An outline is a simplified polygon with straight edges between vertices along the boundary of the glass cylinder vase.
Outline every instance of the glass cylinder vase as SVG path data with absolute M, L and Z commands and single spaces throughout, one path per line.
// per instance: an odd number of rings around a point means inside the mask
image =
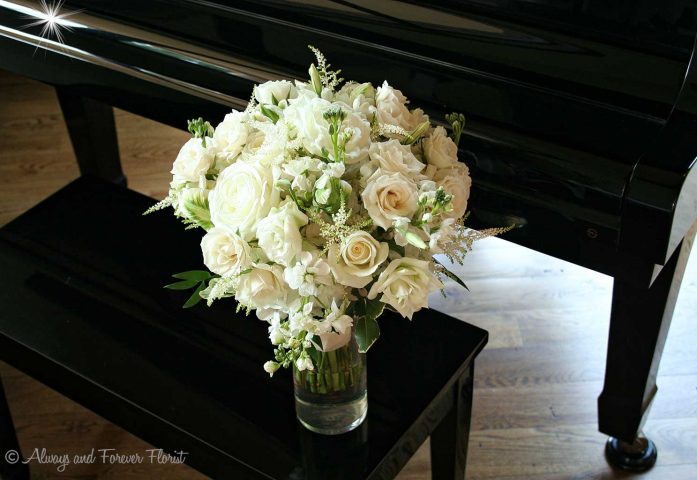
M 329 435 L 341 434 L 352 430 L 359 426 L 367 416 L 366 354 L 359 352 L 355 338 L 352 334 L 350 342 L 340 348 L 327 352 L 319 352 L 314 370 L 299 371 L 294 365 L 293 370 L 296 412 L 297 417 L 304 426 L 313 432 Z

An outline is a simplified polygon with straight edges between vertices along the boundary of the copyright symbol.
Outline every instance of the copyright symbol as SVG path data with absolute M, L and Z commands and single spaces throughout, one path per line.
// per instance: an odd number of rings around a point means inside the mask
M 15 464 L 19 462 L 20 457 L 18 452 L 14 450 L 8 450 L 5 455 L 5 459 L 8 464 Z

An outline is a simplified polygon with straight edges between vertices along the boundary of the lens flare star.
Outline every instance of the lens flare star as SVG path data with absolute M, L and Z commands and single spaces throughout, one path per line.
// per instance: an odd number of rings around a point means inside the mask
M 26 17 L 35 21 L 24 26 L 27 28 L 41 26 L 40 36 L 44 39 L 53 40 L 61 44 L 65 44 L 65 39 L 61 30 L 72 31 L 71 27 L 79 26 L 67 18 L 79 12 L 60 12 L 65 0 L 50 1 L 46 0 L 40 0 L 40 10 L 31 9 L 30 15 Z

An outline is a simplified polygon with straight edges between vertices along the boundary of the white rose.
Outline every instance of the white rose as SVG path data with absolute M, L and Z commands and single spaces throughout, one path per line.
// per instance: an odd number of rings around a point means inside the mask
M 370 159 L 378 165 L 380 169 L 386 172 L 399 172 L 409 176 L 415 176 L 425 168 L 424 164 L 418 160 L 412 152 L 410 147 L 406 145 L 402 145 L 399 141 L 393 139 L 385 142 L 376 142 L 371 145 L 369 151 Z
M 207 148 L 203 147 L 201 138 L 192 138 L 183 145 L 176 159 L 173 164 L 171 172 L 173 175 L 173 183 L 178 184 L 189 182 L 199 182 L 200 178 L 208 172 L 214 160 L 215 154 L 215 150 L 212 146 L 213 139 L 207 137 Z
M 290 81 L 284 80 L 278 81 L 268 81 L 262 84 L 257 85 L 254 90 L 254 95 L 257 101 L 261 104 L 265 104 L 276 105 L 285 100 L 296 98 L 298 94 L 296 88 Z
M 414 312 L 428 306 L 428 296 L 431 291 L 443 288 L 443 284 L 429 271 L 429 262 L 412 258 L 400 258 L 392 261 L 380 275 L 377 281 L 372 285 L 368 295 L 369 300 L 375 299 L 378 294 L 382 294 L 380 301 L 389 304 L 405 317 L 411 319 Z
M 287 266 L 302 250 L 302 238 L 299 228 L 308 223 L 308 217 L 300 211 L 294 201 L 288 199 L 280 208 L 272 208 L 267 216 L 258 222 L 256 233 L 259 245 L 268 258 L 272 261 Z
M 439 169 L 435 174 L 434 179 L 439 187 L 443 187 L 446 193 L 452 195 L 452 211 L 444 214 L 445 217 L 456 218 L 462 217 L 466 212 L 472 181 L 470 176 L 468 167 L 462 163 L 458 163 L 447 169 Z
M 201 242 L 201 246 L 206 267 L 212 272 L 224 277 L 237 274 L 241 271 L 250 267 L 252 262 L 250 246 L 237 235 L 223 228 L 215 227 L 206 233 Z
M 291 101 L 289 106 L 284 111 L 284 118 L 286 123 L 294 128 L 304 148 L 309 152 L 316 155 L 321 155 L 323 149 L 329 152 L 334 151 L 329 132 L 329 125 L 323 116 L 324 112 L 328 110 L 332 105 L 329 101 L 316 97 L 312 97 L 308 95 L 302 95 Z
M 449 138 L 446 131 L 442 126 L 438 126 L 429 136 L 425 138 L 423 142 L 424 154 L 428 163 L 434 165 L 438 168 L 447 168 L 457 163 L 457 147 L 453 140 Z
M 239 277 L 240 281 L 236 289 L 235 298 L 243 305 L 253 308 L 268 308 L 277 306 L 281 306 L 286 302 L 287 288 L 283 280 L 283 267 L 279 265 L 256 264 L 250 272 L 244 274 Z
M 409 178 L 400 173 L 385 174 L 379 169 L 370 179 L 361 194 L 364 205 L 374 223 L 386 230 L 390 228 L 394 220 L 401 217 L 411 218 L 417 208 L 417 188 L 415 183 Z
M 249 132 L 249 128 L 246 122 L 247 116 L 242 112 L 235 111 L 226 115 L 224 119 L 215 129 L 214 136 L 218 150 L 216 160 L 216 166 L 220 171 L 232 163 L 239 155 L 242 151 L 247 141 Z
M 377 118 L 379 123 L 397 126 L 402 128 L 407 131 L 413 130 L 420 124 L 429 119 L 420 108 L 410 112 L 406 105 L 408 101 L 401 91 L 393 88 L 385 81 L 382 86 L 378 87 L 375 99 L 377 111 Z
M 361 230 L 353 233 L 343 240 L 341 245 L 333 244 L 329 247 L 328 261 L 335 278 L 341 284 L 355 288 L 362 288 L 372 281 L 373 275 L 378 268 L 387 258 L 389 251 L 389 247 L 387 243 L 377 241 L 368 233 Z
M 248 241 L 254 238 L 258 221 L 266 216 L 272 207 L 278 206 L 279 200 L 279 193 L 274 186 L 274 180 L 272 170 L 261 165 L 244 162 L 236 162 L 224 170 L 219 176 L 215 187 L 209 195 L 209 200 L 212 224 L 219 227 L 225 227 L 232 231 L 237 232 L 244 240 Z

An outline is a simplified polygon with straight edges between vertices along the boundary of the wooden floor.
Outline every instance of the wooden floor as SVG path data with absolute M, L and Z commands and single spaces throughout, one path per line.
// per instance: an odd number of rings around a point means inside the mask
M 608 467 L 602 455 L 605 437 L 596 431 L 596 399 L 602 386 L 611 292 L 610 278 L 497 239 L 481 242 L 460 271 L 472 291 L 464 296 L 454 285 L 448 288 L 452 295 L 444 300 L 435 294 L 432 306 L 491 331 L 490 343 L 477 362 L 474 411 L 468 463 L 468 479 L 601 479 L 630 478 L 679 480 L 697 478 L 697 295 L 697 259 L 689 264 L 658 379 L 660 391 L 644 431 L 659 444 L 659 460 L 654 470 L 641 476 L 618 473 Z M 0 72 L 0 226 L 79 175 L 53 90 L 45 86 Z M 121 453 L 138 453 L 150 446 L 7 365 L 0 365 L 24 454 L 40 447 L 52 453 L 87 453 L 93 448 L 115 448 Z M 158 198 L 163 196 L 168 184 L 170 164 L 187 134 L 120 111 L 116 113 L 123 163 L 132 188 Z M 110 465 L 72 466 L 60 474 L 52 466 L 32 464 L 33 478 L 88 479 L 195 479 L 204 477 L 185 466 L 130 466 Z M 423 447 L 400 474 L 400 480 L 430 479 L 428 449 Z

